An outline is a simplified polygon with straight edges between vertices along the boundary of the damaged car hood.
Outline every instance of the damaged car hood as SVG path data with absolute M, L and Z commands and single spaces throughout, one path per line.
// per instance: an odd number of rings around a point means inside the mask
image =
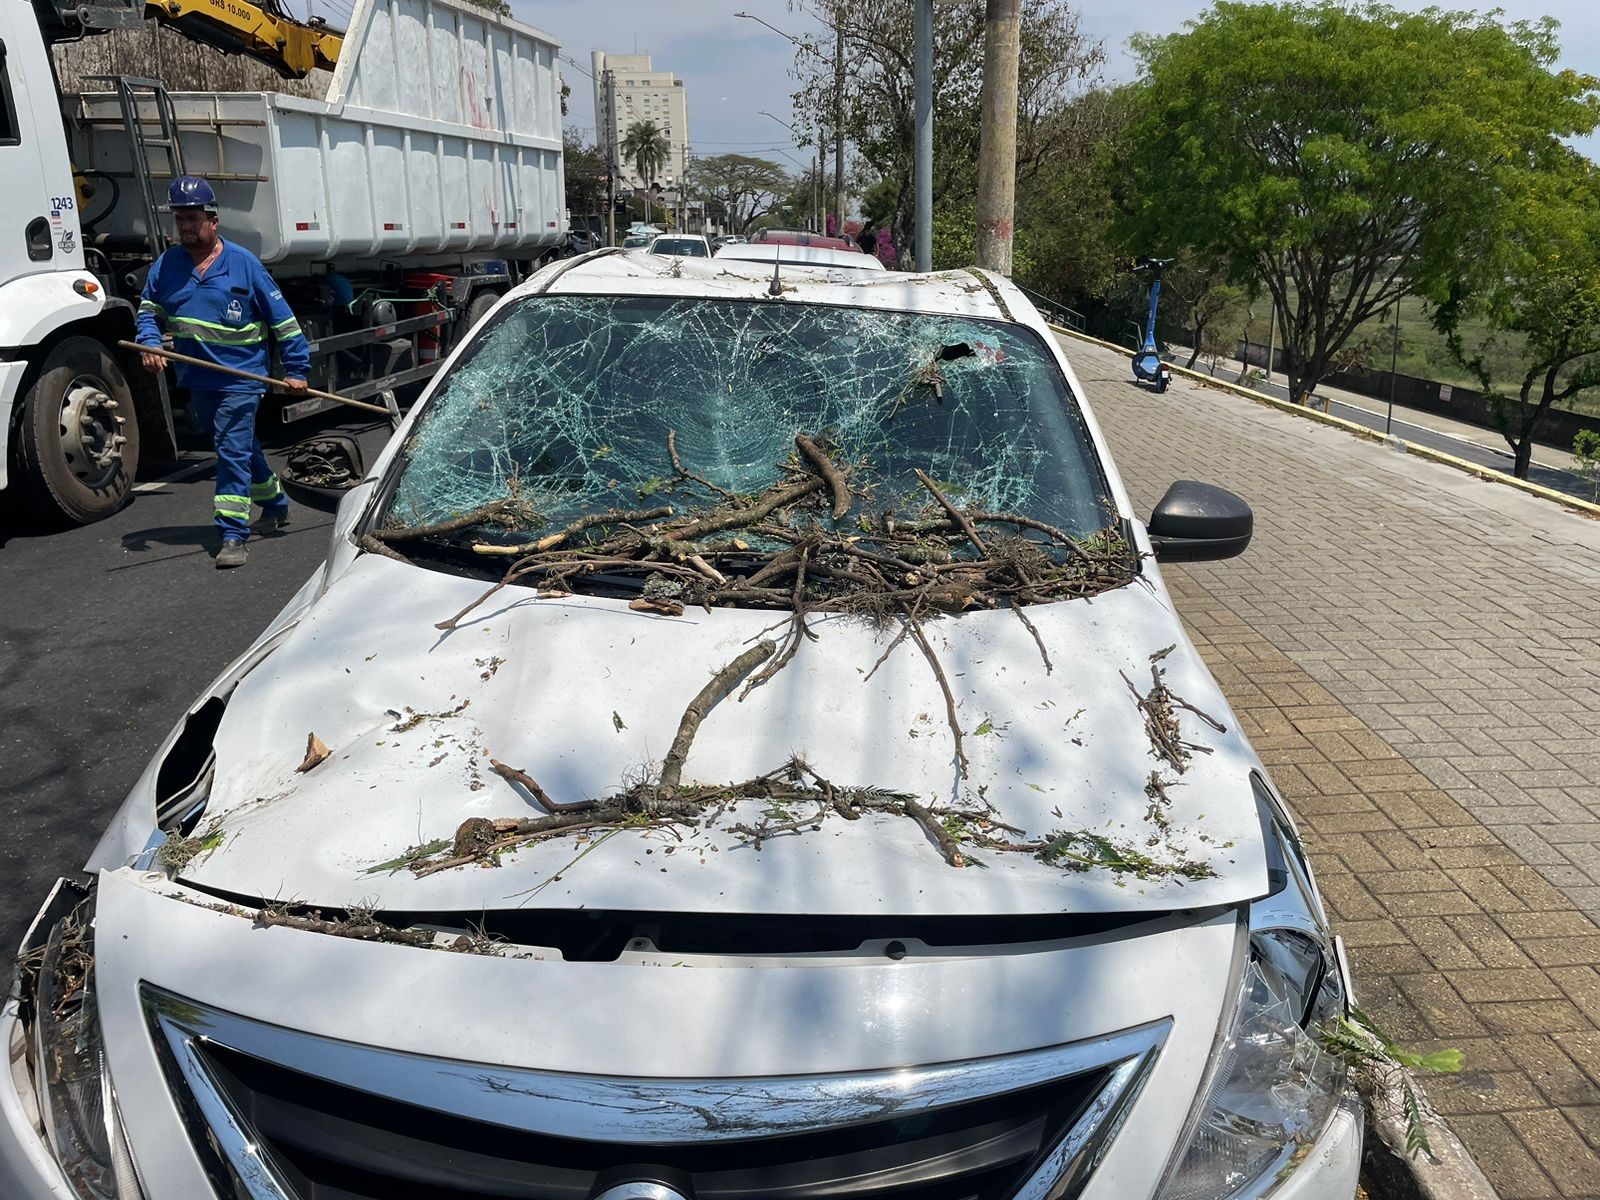
M 215 777 L 183 878 L 205 888 L 266 900 L 432 913 L 522 907 L 782 914 L 1002 915 L 1165 910 L 1239 902 L 1267 891 L 1260 822 L 1247 777 L 1257 764 L 1157 583 L 1138 582 L 1097 597 L 1028 608 L 1039 638 L 1011 611 L 979 611 L 923 624 L 947 681 L 968 764 L 963 776 L 942 685 L 916 641 L 839 614 L 815 617 L 795 659 L 741 700 L 738 688 L 705 712 L 682 768 L 682 785 L 743 782 L 797 759 L 837 787 L 916 797 L 927 809 L 986 814 L 980 825 L 1019 849 L 965 843 L 954 867 L 933 830 L 903 816 L 870 810 L 852 820 L 819 806 L 738 800 L 713 817 L 670 827 L 578 830 L 420 876 L 406 864 L 426 851 L 438 859 L 470 817 L 506 823 L 545 815 L 528 789 L 495 769 L 496 762 L 528 777 L 556 804 L 609 797 L 658 773 L 690 703 L 713 675 L 787 621 L 783 613 L 727 608 L 663 616 L 629 610 L 626 600 L 504 589 L 447 633 L 435 627 L 483 594 L 482 582 L 364 555 L 333 583 L 276 650 L 237 685 L 215 738 Z M 1140 705 L 1158 674 L 1174 699 L 1153 715 Z M 1113 848 L 1051 857 L 1025 847 L 1092 844 Z M 1181 772 L 1159 749 L 1173 735 L 1187 747 Z M 979 825 L 943 817 L 956 840 Z

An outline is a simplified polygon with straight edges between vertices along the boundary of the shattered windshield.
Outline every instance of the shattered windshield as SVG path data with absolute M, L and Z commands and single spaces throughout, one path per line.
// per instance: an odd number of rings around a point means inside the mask
M 1102 471 L 1062 373 L 1037 337 L 1022 327 L 961 317 L 826 306 L 689 297 L 535 296 L 507 309 L 475 342 L 429 402 L 403 452 L 388 506 L 373 535 L 392 546 L 432 535 L 470 544 L 481 554 L 535 555 L 572 566 L 575 553 L 593 559 L 588 570 L 540 571 L 541 586 L 633 563 L 716 583 L 760 573 L 758 560 L 808 547 L 815 584 L 842 570 L 846 586 L 880 579 L 903 591 L 909 564 L 930 578 L 943 567 L 972 563 L 991 586 L 997 569 L 1012 583 L 1011 600 L 1051 599 L 1103 590 L 1130 577 Z M 1064 565 L 1075 577 L 1064 592 L 1055 576 Z M 760 596 L 728 594 L 717 602 L 760 602 Z M 972 582 L 985 603 L 1002 594 Z M 852 561 L 830 568 L 823 552 Z

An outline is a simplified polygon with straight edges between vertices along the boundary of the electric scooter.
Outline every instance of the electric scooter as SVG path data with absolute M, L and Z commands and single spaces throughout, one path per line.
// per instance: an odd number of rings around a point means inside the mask
M 1170 367 L 1161 361 L 1156 341 L 1156 319 L 1163 272 L 1172 259 L 1140 258 L 1135 262 L 1135 269 L 1142 273 L 1150 273 L 1152 278 L 1149 296 L 1148 325 L 1143 334 L 1143 343 L 1132 358 L 1132 367 L 1136 382 L 1151 384 L 1157 393 L 1165 392 L 1171 380 Z

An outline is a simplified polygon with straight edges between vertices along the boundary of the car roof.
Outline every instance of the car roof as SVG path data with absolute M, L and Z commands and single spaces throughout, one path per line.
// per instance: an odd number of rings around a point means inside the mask
M 732 260 L 771 263 L 775 261 L 785 265 L 806 266 L 822 266 L 854 271 L 882 271 L 886 269 L 880 259 L 856 249 L 840 249 L 767 242 L 763 243 L 731 244 L 718 249 L 714 256 L 719 260 Z
M 1048 339 L 1050 331 L 1030 301 L 1006 278 L 973 269 L 924 274 L 880 271 L 848 271 L 819 265 L 781 267 L 781 300 L 1010 321 L 1031 327 Z M 641 251 L 609 249 L 562 261 L 537 273 L 510 293 L 511 297 L 540 294 L 654 295 L 749 300 L 777 300 L 771 295 L 772 265 L 724 257 L 671 259 Z
M 757 244 L 763 243 L 796 246 L 807 246 L 840 250 L 859 250 L 857 244 L 848 238 L 805 231 L 765 229 L 757 232 L 751 240 Z

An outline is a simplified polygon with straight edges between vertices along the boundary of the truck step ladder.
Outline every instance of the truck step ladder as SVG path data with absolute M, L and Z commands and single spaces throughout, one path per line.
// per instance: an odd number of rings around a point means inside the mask
M 129 76 L 88 76 L 114 84 L 131 157 L 131 171 L 139 186 L 151 255 L 158 258 L 170 243 L 165 224 L 160 218 L 156 178 L 175 179 L 185 173 L 175 111 L 169 94 L 161 81 Z M 167 160 L 162 164 L 152 164 L 151 151 L 160 151 Z M 160 133 L 158 137 L 146 136 L 146 124 L 158 125 Z M 153 106 L 153 119 L 145 117 L 141 110 L 141 102 Z

